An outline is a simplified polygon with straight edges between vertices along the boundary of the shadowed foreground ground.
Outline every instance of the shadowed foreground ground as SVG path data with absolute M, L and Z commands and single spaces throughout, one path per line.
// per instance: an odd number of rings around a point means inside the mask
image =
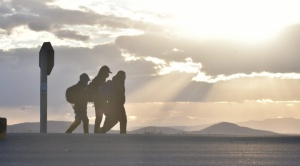
M 254 137 L 204 136 L 178 135 L 143 135 L 95 134 L 18 134 L 14 134 L 8 134 L 6 140 L 0 140 L 0 165 L 3 166 L 27 165 L 40 166 L 44 165 L 48 166 L 71 166 L 108 165 L 114 166 L 118 165 L 135 166 L 133 165 L 153 166 L 158 165 L 162 166 L 203 165 L 273 165 L 299 165 L 300 161 L 300 136 Z

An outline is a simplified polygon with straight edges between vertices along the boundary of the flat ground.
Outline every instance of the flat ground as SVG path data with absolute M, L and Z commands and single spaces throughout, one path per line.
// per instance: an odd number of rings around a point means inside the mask
M 154 166 L 158 165 L 163 166 L 204 165 L 250 165 L 299 165 L 300 161 L 300 136 L 255 137 L 210 136 L 176 135 L 141 135 L 97 134 L 16 134 L 7 134 L 6 140 L 0 140 L 0 166 L 7 166 L 23 165 L 38 166 L 71 166 L 110 165 L 114 166 L 121 165 L 132 166 L 136 165 L 149 166 Z

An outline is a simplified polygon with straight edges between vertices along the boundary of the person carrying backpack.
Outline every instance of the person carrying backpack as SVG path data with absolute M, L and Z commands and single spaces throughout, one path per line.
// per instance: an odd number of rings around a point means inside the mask
M 107 78 L 108 78 L 110 73 L 112 73 L 109 68 L 109 67 L 105 65 L 100 68 L 100 69 L 97 76 L 96 76 L 88 86 L 88 89 L 89 101 L 94 102 L 95 110 L 95 116 L 96 116 L 94 128 L 94 133 L 98 133 L 100 128 L 100 125 L 102 120 L 103 114 L 106 108 L 106 100 L 101 100 L 103 99 L 99 98 L 98 91 L 101 86 L 105 83 Z
M 119 71 L 112 79 L 112 81 L 109 86 L 109 91 L 110 91 L 108 96 L 108 109 L 105 115 L 106 115 L 105 121 L 103 126 L 100 130 L 100 133 L 105 133 L 107 132 L 119 122 L 120 122 L 120 134 L 126 134 L 127 122 L 127 117 L 124 105 L 125 103 L 125 85 L 126 73 L 123 71 Z
M 80 124 L 82 120 L 83 123 L 83 127 L 84 133 L 89 133 L 89 120 L 87 116 L 87 102 L 88 104 L 87 96 L 87 92 L 86 90 L 88 83 L 90 80 L 89 76 L 85 73 L 84 73 L 80 75 L 80 79 L 78 83 L 70 87 L 66 90 L 66 97 L 67 101 L 71 103 L 74 110 L 75 116 L 75 120 L 67 130 L 66 133 L 72 133 Z

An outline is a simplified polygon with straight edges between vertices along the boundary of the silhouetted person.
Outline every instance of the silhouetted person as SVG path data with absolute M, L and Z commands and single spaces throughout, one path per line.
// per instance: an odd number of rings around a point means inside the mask
M 108 108 L 107 112 L 105 112 L 106 117 L 105 120 L 103 127 L 100 129 L 100 133 L 105 133 L 111 129 L 113 127 L 119 122 L 120 122 L 120 133 L 122 134 L 126 134 L 127 121 L 127 117 L 124 105 L 125 103 L 125 85 L 126 73 L 123 71 L 119 71 L 112 79 L 112 81 L 109 86 L 110 90 L 108 98 Z
M 111 73 L 111 72 L 108 66 L 102 66 L 99 71 L 97 76 L 93 79 L 89 86 L 90 89 L 91 87 L 91 90 L 89 90 L 89 93 L 92 93 L 92 101 L 94 102 L 95 110 L 95 116 L 96 116 L 94 129 L 94 133 L 98 133 L 100 128 L 100 126 L 105 108 L 106 103 L 107 102 L 100 99 L 99 99 L 98 95 L 98 91 L 99 87 L 105 83 L 107 78 L 109 77 L 109 73 Z
M 66 133 L 71 133 L 76 129 L 79 124 L 80 126 L 81 120 L 83 123 L 83 129 L 84 133 L 89 133 L 89 120 L 87 116 L 87 102 L 88 104 L 87 97 L 87 90 L 86 92 L 87 85 L 90 80 L 89 76 L 85 73 L 84 73 L 80 75 L 80 79 L 78 83 L 73 86 L 73 90 L 75 91 L 76 96 L 75 98 L 74 105 L 72 104 L 74 110 L 75 116 L 75 120 L 67 130 Z

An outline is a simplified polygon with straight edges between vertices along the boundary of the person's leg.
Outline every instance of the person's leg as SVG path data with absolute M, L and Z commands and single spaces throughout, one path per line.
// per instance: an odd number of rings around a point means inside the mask
M 102 116 L 96 116 L 94 127 L 94 133 L 98 133 L 102 119 Z
M 107 132 L 118 123 L 118 120 L 116 118 L 110 117 L 106 117 L 104 123 L 103 127 L 101 128 L 100 129 L 100 133 L 105 133 Z
M 127 122 L 127 117 L 124 106 L 123 106 L 120 111 L 119 119 L 120 125 L 120 134 L 126 134 Z
M 95 114 L 96 116 L 94 128 L 94 133 L 98 133 L 100 128 L 100 125 L 102 121 L 103 116 L 103 112 L 100 107 L 95 105 Z
M 87 116 L 88 115 L 84 115 L 83 119 L 82 117 L 83 125 L 83 129 L 84 133 L 89 133 L 89 120 Z
M 77 114 L 75 117 L 75 120 L 67 130 L 66 133 L 71 133 L 76 129 L 79 124 L 80 126 L 81 120 L 81 119 L 77 117 Z

